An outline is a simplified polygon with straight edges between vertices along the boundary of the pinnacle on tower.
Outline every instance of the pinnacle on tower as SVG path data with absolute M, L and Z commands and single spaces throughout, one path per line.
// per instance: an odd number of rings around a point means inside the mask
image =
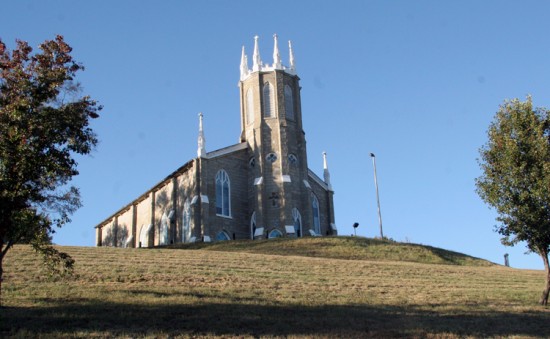
M 198 152 L 197 150 L 198 157 L 206 157 L 205 140 L 203 128 L 203 115 L 201 111 L 199 114 L 199 127 L 198 146 Z
M 278 39 L 277 34 L 274 34 L 274 42 L 273 61 L 273 68 L 276 69 L 283 69 L 282 62 L 279 54 L 278 43 Z
M 253 72 L 260 71 L 262 62 L 261 61 L 259 49 L 258 42 L 259 37 L 257 35 L 254 37 L 255 41 L 254 47 L 253 62 L 253 66 L 252 70 Z
M 291 42 L 289 39 L 288 43 L 289 49 L 289 53 L 290 71 L 294 73 L 295 73 L 296 69 L 295 66 L 294 55 Z
M 242 52 L 240 68 L 240 76 L 241 80 L 242 80 L 248 76 L 249 72 L 248 65 L 248 61 L 247 57 L 245 53 L 245 48 L 243 45 L 242 50 Z
M 324 170 L 323 172 L 324 176 L 324 180 L 327 185 L 329 190 L 331 191 L 333 190 L 332 187 L 330 180 L 330 174 L 328 169 L 327 160 L 327 156 L 326 152 L 323 152 L 323 166 Z

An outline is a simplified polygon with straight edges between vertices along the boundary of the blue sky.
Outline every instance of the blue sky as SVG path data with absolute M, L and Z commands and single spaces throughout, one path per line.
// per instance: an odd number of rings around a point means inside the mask
M 91 156 L 78 158 L 80 174 L 73 182 L 81 189 L 84 206 L 73 216 L 73 222 L 57 232 L 53 240 L 60 245 L 94 246 L 95 240 L 94 226 L 197 155 L 198 112 L 203 112 L 207 152 L 237 143 L 240 131 L 238 80 L 241 49 L 244 45 L 251 61 L 254 35 L 259 35 L 262 60 L 272 63 L 273 33 L 278 33 L 283 64 L 288 64 L 287 40 L 292 40 L 300 82 L 309 167 L 322 176 L 322 152 L 326 150 L 335 194 L 335 215 L 340 234 L 353 234 L 352 223 L 359 222 L 358 235 L 370 237 L 379 235 L 371 152 L 376 154 L 384 234 L 394 239 L 440 247 L 503 263 L 503 253 L 509 253 L 512 267 L 543 269 L 540 257 L 526 253 L 526 246 L 504 247 L 493 229 L 496 214 L 476 196 L 474 179 L 479 176 L 478 149 L 487 140 L 486 129 L 503 100 L 531 95 L 536 106 L 550 107 L 550 26 L 548 1 L 463 0 L 459 1 L 142 1 L 52 1 L 8 1 L 3 4 L 0 37 L 12 49 L 16 38 L 28 41 L 34 47 L 60 33 L 73 48 L 73 56 L 87 68 L 79 77 L 85 92 L 105 106 L 101 118 L 92 122 L 101 142 Z

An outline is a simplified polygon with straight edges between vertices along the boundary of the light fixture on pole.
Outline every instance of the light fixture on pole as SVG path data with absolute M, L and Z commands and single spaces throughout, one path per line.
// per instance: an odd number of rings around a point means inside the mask
M 355 237 L 356 235 L 356 230 L 359 225 L 360 224 L 356 222 L 353 224 L 354 231 Z
M 370 153 L 370 155 L 373 161 L 374 175 L 374 180 L 376 191 L 378 210 L 379 225 L 380 231 L 380 236 L 383 240 L 384 237 L 383 234 L 382 221 L 380 205 L 379 194 L 378 186 L 377 181 L 377 177 L 376 166 L 375 155 L 374 153 Z

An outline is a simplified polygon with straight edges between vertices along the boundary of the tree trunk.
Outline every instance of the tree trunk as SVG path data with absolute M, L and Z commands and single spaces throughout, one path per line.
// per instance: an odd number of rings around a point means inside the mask
M 0 309 L 2 306 L 2 290 L 3 272 L 2 264 L 3 262 L 3 256 L 4 255 L 0 254 Z
M 2 291 L 3 271 L 3 261 L 4 257 L 7 250 L 7 246 L 5 252 L 4 247 L 4 242 L 2 241 L 0 241 L 0 309 L 2 306 Z
M 550 267 L 548 257 L 548 253 L 546 250 L 545 252 L 541 252 L 541 255 L 543 259 L 546 273 L 546 286 L 543 292 L 539 301 L 540 305 L 547 306 L 548 304 L 548 300 L 550 292 Z

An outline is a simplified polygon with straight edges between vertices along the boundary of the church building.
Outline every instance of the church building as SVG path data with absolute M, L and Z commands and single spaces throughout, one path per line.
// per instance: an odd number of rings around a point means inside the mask
M 239 89 L 241 126 L 240 143 L 207 153 L 203 128 L 203 115 L 199 114 L 198 156 L 187 162 L 153 187 L 96 226 L 96 246 L 137 247 L 152 247 L 175 243 L 206 242 L 242 239 L 264 239 L 268 238 L 337 235 L 334 212 L 333 195 L 325 152 L 323 155 L 324 172 L 322 179 L 308 168 L 305 133 L 303 128 L 299 78 L 297 74 L 291 42 L 289 41 L 289 65 L 284 67 L 279 53 L 277 35 L 274 35 L 273 64 L 265 64 L 261 61 L 257 36 L 255 38 L 251 69 L 243 46 L 241 58 Z

